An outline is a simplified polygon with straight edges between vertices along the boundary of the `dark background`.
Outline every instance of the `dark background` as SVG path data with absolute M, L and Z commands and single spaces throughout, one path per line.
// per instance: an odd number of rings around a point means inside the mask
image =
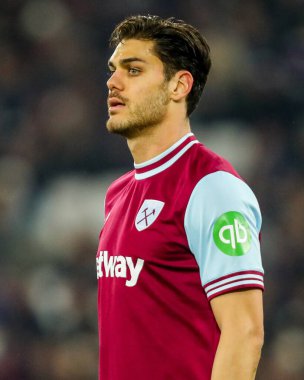
M 154 0 L 105 1 L 81 0 L 1 0 L 0 5 L 0 380 L 89 380 L 97 378 L 96 276 L 95 257 L 99 230 L 103 220 L 103 196 L 110 181 L 132 167 L 132 159 L 122 138 L 109 135 L 105 130 L 107 62 L 109 57 L 108 38 L 116 23 L 130 14 L 146 13 L 178 17 L 195 25 L 207 39 L 212 49 L 213 68 L 200 104 L 192 118 L 193 131 L 201 141 L 229 159 L 254 190 L 259 200 L 263 216 L 262 250 L 266 275 L 265 314 L 266 339 L 257 379 L 299 380 L 304 378 L 304 309 L 303 301 L 304 199 L 303 175 L 304 123 L 303 103 L 304 49 L 303 0 L 297 0 L 204 0 Z

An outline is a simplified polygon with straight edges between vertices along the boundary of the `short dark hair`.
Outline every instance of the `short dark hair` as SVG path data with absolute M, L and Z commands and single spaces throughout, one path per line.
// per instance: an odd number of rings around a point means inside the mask
M 194 79 L 193 87 L 187 97 L 187 117 L 191 114 L 196 107 L 203 91 L 211 65 L 210 53 L 210 49 L 205 39 L 196 28 L 180 20 L 173 18 L 164 19 L 158 16 L 152 15 L 139 15 L 128 17 L 116 26 L 110 38 L 110 46 L 115 48 L 122 40 L 133 39 L 155 41 L 154 50 L 157 57 L 161 60 L 164 65 L 164 75 L 167 80 L 171 79 L 174 74 L 180 70 L 186 70 L 190 72 Z

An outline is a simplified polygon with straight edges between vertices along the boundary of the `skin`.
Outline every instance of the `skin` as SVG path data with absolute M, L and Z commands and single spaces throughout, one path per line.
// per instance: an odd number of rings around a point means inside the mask
M 190 124 L 186 114 L 186 98 L 192 88 L 193 80 L 191 73 L 185 70 L 178 71 L 169 81 L 165 81 L 163 64 L 153 51 L 153 41 L 148 41 L 131 39 L 120 42 L 109 61 L 109 67 L 111 75 L 107 83 L 109 94 L 108 104 L 109 108 L 109 118 L 106 126 L 110 132 L 120 134 L 126 137 L 128 145 L 136 164 L 144 162 L 162 153 L 190 131 Z M 214 363 L 211 380 L 254 380 L 263 342 L 263 317 L 262 292 L 256 289 L 233 292 L 219 296 L 211 300 L 211 306 L 216 320 L 221 331 L 220 340 Z
M 190 125 L 186 113 L 186 104 L 185 99 L 192 87 L 193 79 L 189 72 L 182 70 L 176 73 L 170 81 L 165 81 L 163 64 L 153 51 L 153 42 L 130 39 L 119 44 L 109 60 L 109 68 L 111 72 L 111 76 L 107 83 L 110 98 L 107 103 L 112 100 L 111 96 L 118 97 L 126 104 L 120 107 L 109 107 L 109 119 L 106 126 L 110 132 L 121 134 L 127 138 L 128 145 L 136 163 L 140 163 L 148 160 L 161 153 L 190 131 Z
M 263 312 L 262 291 L 259 289 L 251 289 L 253 290 L 238 291 L 225 294 L 217 297 L 211 300 L 211 306 L 215 317 L 221 331 L 220 341 L 217 350 L 213 368 L 211 380 L 254 380 L 258 364 L 260 359 L 264 336 L 263 329 Z

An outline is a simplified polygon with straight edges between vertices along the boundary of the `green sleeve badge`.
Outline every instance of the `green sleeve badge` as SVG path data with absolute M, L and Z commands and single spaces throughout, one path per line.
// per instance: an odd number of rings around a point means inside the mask
M 217 219 L 214 225 L 213 234 L 213 238 L 216 245 L 224 254 L 231 256 L 241 256 L 245 254 L 250 250 L 251 244 L 251 236 L 250 229 L 248 223 L 245 218 L 240 212 L 231 211 L 223 214 Z

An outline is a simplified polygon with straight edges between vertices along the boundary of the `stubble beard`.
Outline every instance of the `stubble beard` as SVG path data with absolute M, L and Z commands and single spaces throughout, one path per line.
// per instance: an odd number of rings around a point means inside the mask
M 110 117 L 107 122 L 107 128 L 110 133 L 115 133 L 130 139 L 134 138 L 142 134 L 143 131 L 153 128 L 161 123 L 165 118 L 167 111 L 167 107 L 170 101 L 167 89 L 167 82 L 165 81 L 160 85 L 158 90 L 156 90 L 142 101 L 137 103 L 132 107 L 130 104 L 129 111 L 129 115 L 127 119 L 122 121 L 116 121 Z M 127 103 L 126 107 L 128 107 Z

